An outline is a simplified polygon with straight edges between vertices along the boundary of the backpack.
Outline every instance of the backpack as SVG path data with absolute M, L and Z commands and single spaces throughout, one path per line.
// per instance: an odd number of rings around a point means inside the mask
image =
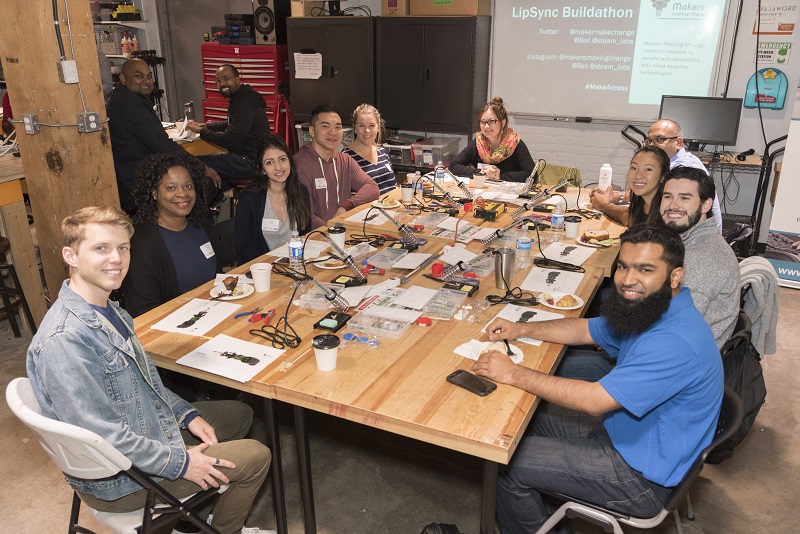
M 724 379 L 725 385 L 731 388 L 741 398 L 744 409 L 744 415 L 742 423 L 737 431 L 730 438 L 713 449 L 706 459 L 706 463 L 717 464 L 731 457 L 734 449 L 745 437 L 750 430 L 765 400 L 766 394 L 766 388 L 761 365 L 761 356 L 751 342 L 751 334 L 750 321 L 744 312 L 740 312 L 740 317 L 734 334 L 725 344 L 721 350 L 723 359 Z

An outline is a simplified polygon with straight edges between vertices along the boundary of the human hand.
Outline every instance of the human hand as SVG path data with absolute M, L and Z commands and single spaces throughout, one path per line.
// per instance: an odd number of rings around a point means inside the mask
M 228 477 L 217 469 L 220 467 L 235 468 L 235 464 L 226 460 L 205 455 L 203 451 L 208 447 L 208 444 L 204 443 L 187 450 L 189 459 L 187 468 L 182 478 L 195 483 L 204 490 L 210 487 L 218 488 L 220 482 L 225 484 L 229 483 Z
M 213 445 L 218 443 L 214 428 L 206 421 L 201 417 L 199 416 L 195 418 L 188 424 L 187 429 L 195 436 L 208 446 L 209 445 Z
M 209 166 L 206 166 L 206 174 L 212 181 L 217 188 L 221 188 L 222 184 L 221 178 L 217 171 Z
M 502 318 L 496 318 L 487 326 L 486 331 L 489 338 L 492 341 L 515 339 L 524 336 L 525 325 L 518 323 L 514 323 Z
M 487 165 L 482 168 L 482 172 L 486 175 L 487 179 L 494 180 L 500 180 L 500 172 L 499 168 L 494 165 Z
M 342 207 L 339 207 L 335 213 L 334 216 L 338 216 L 343 214 L 347 212 L 347 210 Z
M 800 249 L 800 241 L 794 242 L 791 246 L 796 249 Z
M 200 133 L 200 132 L 205 125 L 205 124 L 198 123 L 195 121 L 192 120 L 188 121 L 185 128 L 194 133 Z
M 472 365 L 471 370 L 476 374 L 490 379 L 494 381 L 509 384 L 513 384 L 513 377 L 517 367 L 506 354 L 496 351 L 490 351 L 480 355 L 476 363 Z
M 590 192 L 590 201 L 595 209 L 600 209 L 614 203 L 618 196 L 617 192 L 612 189 L 614 188 L 609 186 L 605 191 L 595 188 Z

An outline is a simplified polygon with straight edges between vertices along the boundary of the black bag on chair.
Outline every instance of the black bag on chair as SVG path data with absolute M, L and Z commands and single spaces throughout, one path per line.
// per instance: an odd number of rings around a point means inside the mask
M 432 523 L 424 527 L 421 534 L 461 534 L 457 526 L 453 524 Z

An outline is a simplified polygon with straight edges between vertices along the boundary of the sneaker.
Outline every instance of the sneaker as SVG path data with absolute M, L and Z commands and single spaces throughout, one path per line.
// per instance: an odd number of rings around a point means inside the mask
M 240 534 L 276 534 L 276 530 L 266 530 L 260 529 L 256 527 L 243 527 Z

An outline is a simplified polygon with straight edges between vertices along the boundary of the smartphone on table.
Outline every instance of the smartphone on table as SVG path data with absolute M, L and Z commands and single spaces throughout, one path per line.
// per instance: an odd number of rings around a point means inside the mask
M 482 397 L 487 395 L 494 391 L 497 387 L 495 383 L 485 378 L 478 376 L 463 369 L 459 369 L 447 376 L 446 380 L 450 383 L 456 385 L 465 389 Z

